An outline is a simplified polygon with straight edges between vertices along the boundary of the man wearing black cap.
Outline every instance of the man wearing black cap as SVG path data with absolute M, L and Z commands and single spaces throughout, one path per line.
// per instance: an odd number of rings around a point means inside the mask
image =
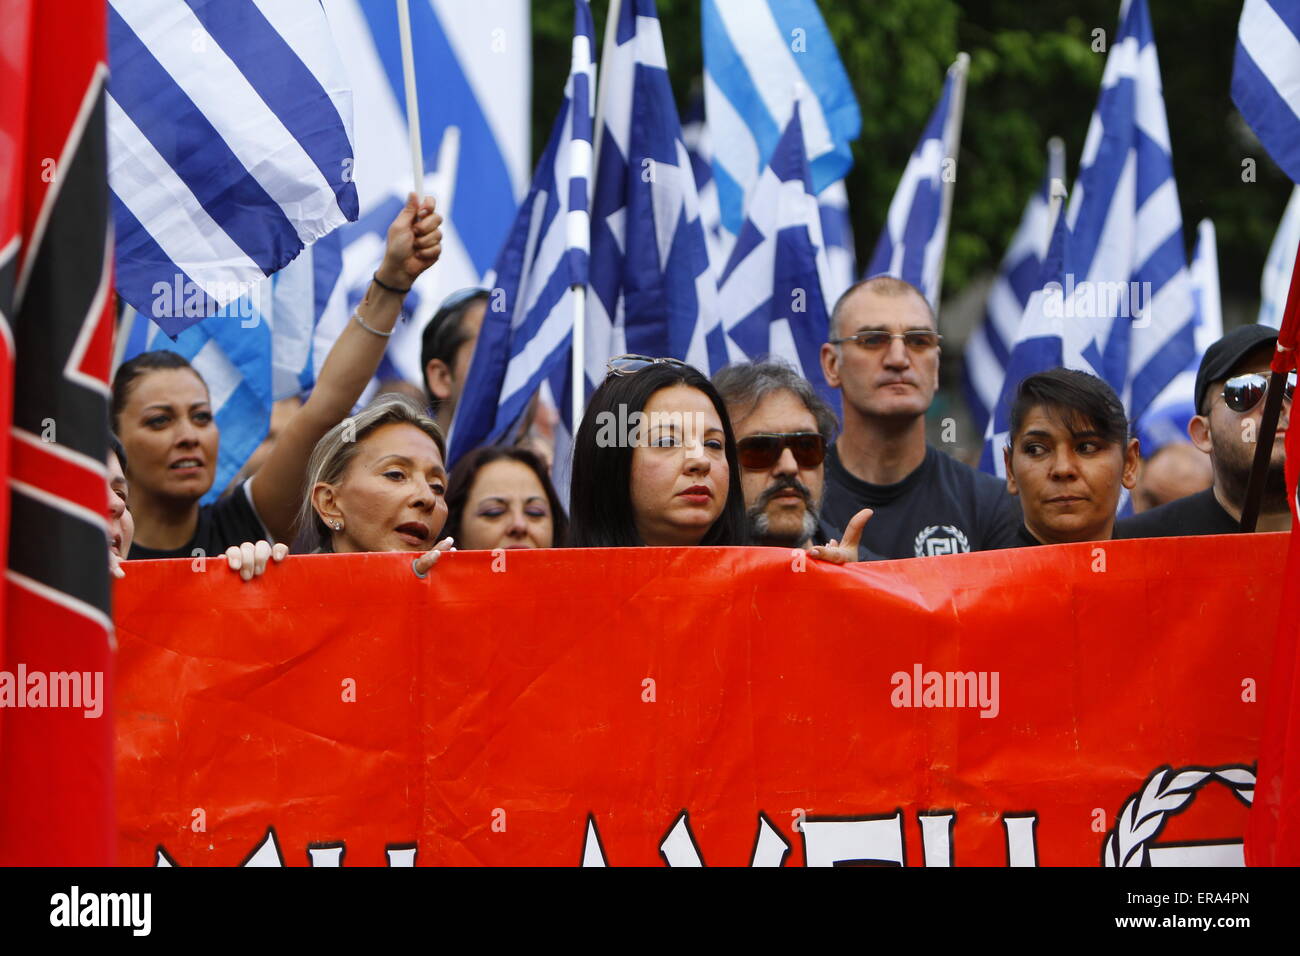
M 1195 381 L 1196 414 L 1187 426 L 1192 443 L 1209 455 L 1213 471 L 1212 487 L 1118 522 L 1116 538 L 1158 537 L 1234 533 L 1240 530 L 1239 523 L 1253 461 L 1269 377 L 1269 365 L 1276 346 L 1277 331 L 1266 326 L 1248 325 L 1235 329 L 1206 350 Z M 1288 377 L 1257 526 L 1257 531 L 1286 531 L 1292 526 L 1285 481 L 1285 437 L 1295 380 L 1294 371 Z
M 490 294 L 486 288 L 467 288 L 448 296 L 423 330 L 421 348 L 421 366 L 424 371 L 426 395 L 435 418 L 445 435 L 450 428 L 456 405 L 465 383 Z

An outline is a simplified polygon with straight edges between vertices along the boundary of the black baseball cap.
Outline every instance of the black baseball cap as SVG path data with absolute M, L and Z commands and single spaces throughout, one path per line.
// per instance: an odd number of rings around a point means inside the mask
M 1208 347 L 1202 359 L 1196 376 L 1194 392 L 1198 414 L 1206 414 L 1206 397 L 1211 383 L 1228 378 L 1239 363 L 1251 353 L 1266 345 L 1275 347 L 1277 339 L 1277 329 L 1257 324 L 1248 324 L 1236 328 Z

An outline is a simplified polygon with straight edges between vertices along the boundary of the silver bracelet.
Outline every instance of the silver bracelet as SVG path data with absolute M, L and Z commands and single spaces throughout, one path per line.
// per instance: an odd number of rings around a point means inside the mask
M 386 332 L 373 328 L 364 321 L 358 312 L 354 312 L 353 317 L 362 328 L 371 333 L 379 337 L 388 338 L 392 336 L 393 332 L 392 330 Z

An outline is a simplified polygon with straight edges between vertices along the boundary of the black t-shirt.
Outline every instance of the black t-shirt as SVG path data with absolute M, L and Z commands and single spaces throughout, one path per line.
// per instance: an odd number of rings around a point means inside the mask
M 1027 528 L 1022 522 L 1015 534 L 1015 543 L 1011 547 L 1022 547 L 1039 546 L 1044 543 L 1039 541 Z
M 839 461 L 836 447 L 830 447 L 825 462 L 826 489 L 822 517 L 830 526 L 842 529 L 857 511 L 869 507 L 875 511 L 864 531 L 862 542 L 863 561 L 869 551 L 886 560 L 1005 548 L 1018 546 L 1016 531 L 1022 520 L 1017 501 L 1007 493 L 1003 480 L 975 470 L 928 445 L 923 463 L 895 485 L 874 485 L 852 476 Z
M 1219 504 L 1212 487 L 1116 522 L 1114 537 L 1121 539 L 1225 534 L 1240 532 L 1240 524 Z
M 223 554 L 230 546 L 261 539 L 272 540 L 253 508 L 249 481 L 245 480 L 241 485 L 215 503 L 201 506 L 194 536 L 186 545 L 177 549 L 164 550 L 149 548 L 134 541 L 128 556 L 129 560 L 176 558 L 192 558 L 197 548 L 208 558 Z

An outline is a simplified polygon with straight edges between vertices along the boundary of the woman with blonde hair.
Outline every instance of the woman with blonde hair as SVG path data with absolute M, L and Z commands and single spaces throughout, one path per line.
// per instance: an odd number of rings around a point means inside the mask
M 408 397 L 385 393 L 356 415 L 337 424 L 318 442 L 308 462 L 306 490 L 298 525 L 309 535 L 315 553 L 345 553 L 391 551 L 419 552 L 413 563 L 414 572 L 423 578 L 443 551 L 453 550 L 451 538 L 437 539 L 447 521 L 445 442 L 438 424 Z
M 146 352 L 121 365 L 114 377 L 111 406 L 113 428 L 126 450 L 136 534 L 128 558 L 168 558 L 218 554 L 240 543 L 264 537 L 284 542 L 290 540 L 309 454 L 320 438 L 352 409 L 380 362 L 412 283 L 439 258 L 441 249 L 440 219 L 429 196 L 420 204 L 413 193 L 390 227 L 385 252 L 368 290 L 329 353 L 309 399 L 288 421 L 259 471 L 217 502 L 200 504 L 214 482 L 219 443 L 212 396 L 202 376 L 181 355 L 165 350 Z

